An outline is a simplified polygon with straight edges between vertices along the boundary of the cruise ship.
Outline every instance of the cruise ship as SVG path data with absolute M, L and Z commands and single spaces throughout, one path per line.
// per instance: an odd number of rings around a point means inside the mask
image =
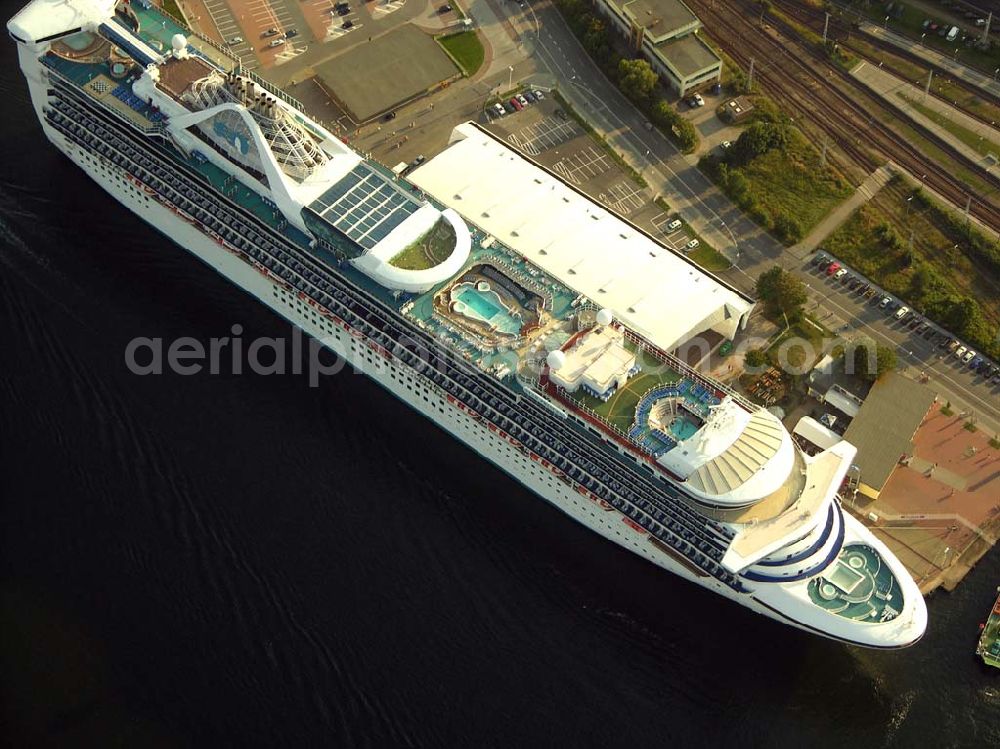
M 473 122 L 456 125 L 444 150 L 404 178 L 349 148 L 291 97 L 241 66 L 228 52 L 142 0 L 34 0 L 7 22 L 36 114 L 46 137 L 115 199 L 178 244 L 575 520 L 649 562 L 779 622 L 860 647 L 897 648 L 915 644 L 926 630 L 926 607 L 914 581 L 888 548 L 841 507 L 838 494 L 857 450 L 844 441 L 812 457 L 799 450 L 777 417 L 691 367 L 677 348 L 698 336 L 734 339 L 745 325 L 754 301 L 691 263 Z

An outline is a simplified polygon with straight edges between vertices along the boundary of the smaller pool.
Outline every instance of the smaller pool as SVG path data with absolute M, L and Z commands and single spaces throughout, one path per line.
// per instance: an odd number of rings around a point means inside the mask
M 81 52 L 89 47 L 94 43 L 95 37 L 92 33 L 85 31 L 84 31 L 65 37 L 60 41 L 71 49 L 77 52 Z
M 699 430 L 699 425 L 682 416 L 678 416 L 670 423 L 670 432 L 676 437 L 678 441 L 683 441 L 694 435 Z
M 485 322 L 495 327 L 499 332 L 510 335 L 515 335 L 521 331 L 522 323 L 518 316 L 509 312 L 503 304 L 496 292 L 492 291 L 486 283 L 481 282 L 475 286 L 468 284 L 453 298 L 456 300 L 455 311 L 468 317 Z

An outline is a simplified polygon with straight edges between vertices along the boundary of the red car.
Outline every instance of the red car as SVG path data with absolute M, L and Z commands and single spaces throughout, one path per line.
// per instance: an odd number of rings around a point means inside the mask
M 521 111 L 525 107 L 521 103 L 515 96 L 508 101 L 517 111 Z
M 826 269 L 826 275 L 832 275 L 840 269 L 841 265 L 837 262 L 832 262 Z

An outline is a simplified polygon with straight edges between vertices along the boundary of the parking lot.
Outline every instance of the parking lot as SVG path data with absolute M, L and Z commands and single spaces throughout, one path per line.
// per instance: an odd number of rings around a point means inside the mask
M 864 323 L 878 322 L 908 336 L 904 346 L 911 348 L 910 354 L 919 353 L 925 360 L 928 354 L 934 355 L 957 376 L 971 380 L 971 384 L 996 388 L 1000 386 L 1000 365 L 981 356 L 976 350 L 945 329 L 925 318 L 902 300 L 880 288 L 826 253 L 818 252 L 809 259 L 807 269 L 829 293 L 849 297 L 856 303 L 865 305 L 858 317 Z
M 620 215 L 645 226 L 644 214 L 657 214 L 660 210 L 649 203 L 648 191 L 638 186 L 633 177 L 622 170 L 600 144 L 582 130 L 579 124 L 567 115 L 552 98 L 531 102 L 520 111 L 508 111 L 503 115 L 487 110 L 487 115 L 490 119 L 490 129 L 517 149 L 550 170 L 568 183 L 578 188 Z
M 529 155 L 536 156 L 543 151 L 553 148 L 569 140 L 579 134 L 580 130 L 576 123 L 570 120 L 562 120 L 551 116 L 521 128 L 507 136 L 508 141 L 516 148 Z

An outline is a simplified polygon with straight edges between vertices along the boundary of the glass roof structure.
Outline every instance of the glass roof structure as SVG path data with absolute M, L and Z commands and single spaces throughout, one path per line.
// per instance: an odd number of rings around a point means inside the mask
M 383 176 L 366 164 L 361 163 L 314 201 L 309 207 L 344 234 L 369 251 L 421 206 L 393 185 Z

